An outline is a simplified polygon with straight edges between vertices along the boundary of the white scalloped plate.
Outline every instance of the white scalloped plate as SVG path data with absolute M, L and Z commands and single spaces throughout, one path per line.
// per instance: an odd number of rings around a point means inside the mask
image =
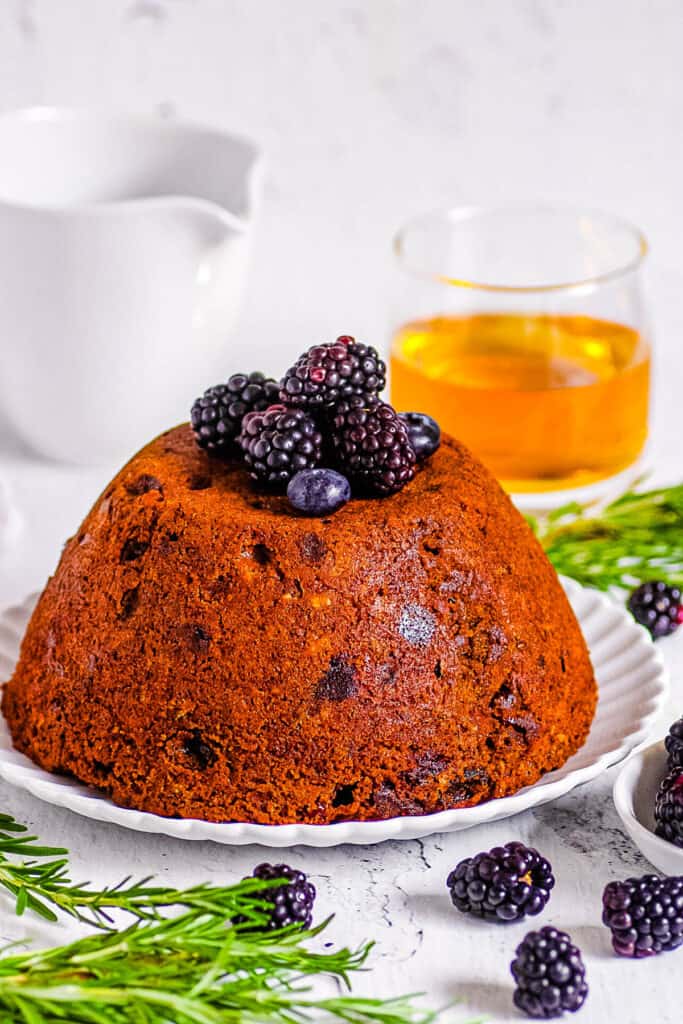
M 117 806 L 103 795 L 75 781 L 45 772 L 12 748 L 8 728 L 0 715 L 0 777 L 45 801 L 97 820 L 115 823 L 136 830 L 191 840 L 208 840 L 235 845 L 256 843 L 277 848 L 301 844 L 322 847 L 346 843 L 370 844 L 392 839 L 414 839 L 437 833 L 455 831 L 506 817 L 556 798 L 597 776 L 609 766 L 620 762 L 647 737 L 667 695 L 667 677 L 662 658 L 643 628 L 639 627 L 625 610 L 597 592 L 583 588 L 569 579 L 562 582 L 587 641 L 599 687 L 599 700 L 596 716 L 586 743 L 562 768 L 545 776 L 541 781 L 513 795 L 474 806 L 420 816 L 404 816 L 381 821 L 336 823 L 331 825 L 296 824 L 272 826 L 249 823 L 212 823 L 194 819 L 178 820 Z M 9 679 L 17 658 L 20 641 L 35 603 L 36 596 L 0 615 L 0 678 Z

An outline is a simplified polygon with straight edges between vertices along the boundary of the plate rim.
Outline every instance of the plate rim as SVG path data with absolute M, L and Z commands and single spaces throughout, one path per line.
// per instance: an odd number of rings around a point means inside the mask
M 646 653 L 640 671 L 650 666 L 649 686 L 652 691 L 634 720 L 623 727 L 630 730 L 590 763 L 552 780 L 554 773 L 511 795 L 483 802 L 472 807 L 456 808 L 423 815 L 407 815 L 373 821 L 346 821 L 329 824 L 292 823 L 279 825 L 248 822 L 208 822 L 197 818 L 175 819 L 115 804 L 108 796 L 77 781 L 53 775 L 33 763 L 29 758 L 10 747 L 0 746 L 0 778 L 44 801 L 89 818 L 143 832 L 196 841 L 211 841 L 228 845 L 258 844 L 273 847 L 300 845 L 319 847 L 346 844 L 369 845 L 390 840 L 411 840 L 435 834 L 461 830 L 504 818 L 555 799 L 590 781 L 609 767 L 622 762 L 647 740 L 668 695 L 669 684 L 668 671 L 661 653 L 651 641 L 647 632 L 610 598 L 601 592 L 581 585 L 572 579 L 559 576 L 572 607 L 582 596 L 594 598 L 589 616 L 597 610 L 618 615 L 620 628 L 630 634 L 632 645 Z M 20 603 L 0 609 L 0 625 L 13 634 L 17 654 L 24 630 L 39 595 L 34 592 Z

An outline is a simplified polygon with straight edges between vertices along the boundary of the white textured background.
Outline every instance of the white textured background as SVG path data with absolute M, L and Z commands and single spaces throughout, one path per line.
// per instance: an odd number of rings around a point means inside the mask
M 652 242 L 651 277 L 659 355 L 680 353 L 683 343 L 679 268 L 683 224 L 683 4 L 676 0 L 407 0 L 0 0 L 0 108 L 42 103 L 102 106 L 205 121 L 252 136 L 266 149 L 268 174 L 250 289 L 242 322 L 243 340 L 269 356 L 267 369 L 279 374 L 288 358 L 312 342 L 343 331 L 384 343 L 392 284 L 389 245 L 393 232 L 409 215 L 440 205 L 513 199 L 554 199 L 606 208 L 640 224 Z M 657 425 L 673 415 L 670 366 L 658 393 Z M 673 455 L 679 447 L 663 428 L 654 435 L 659 449 Z
M 660 452 L 674 455 L 680 446 L 660 424 L 673 422 L 671 359 L 683 373 L 680 258 L 683 227 L 683 7 L 680 0 L 290 0 L 0 0 L 0 108 L 36 104 L 94 105 L 204 121 L 254 137 L 267 152 L 268 172 L 249 293 L 241 326 L 243 340 L 263 353 L 275 375 L 306 345 L 344 330 L 381 345 L 386 339 L 392 281 L 389 245 L 393 232 L 409 215 L 440 205 L 513 199 L 551 199 L 606 208 L 640 224 L 653 244 L 650 273 L 660 370 L 655 441 Z
M 607 208 L 640 224 L 652 242 L 650 273 L 658 361 L 654 445 L 659 473 L 681 477 L 679 398 L 683 375 L 683 193 L 683 5 L 680 0 L 378 0 L 350 3 L 302 0 L 0 0 L 0 110 L 32 103 L 94 105 L 204 121 L 253 136 L 267 151 L 268 175 L 242 332 L 250 344 L 270 353 L 275 374 L 296 351 L 343 329 L 379 343 L 385 341 L 390 293 L 389 237 L 404 218 L 432 206 L 506 199 L 554 199 Z M 506 959 L 525 929 L 497 930 L 458 920 L 449 910 L 442 879 L 458 857 L 518 834 L 539 844 L 557 865 L 561 879 L 549 919 L 573 929 L 590 958 L 591 999 L 579 1019 L 583 1024 L 680 1022 L 682 951 L 651 965 L 614 962 L 598 922 L 599 893 L 607 877 L 642 870 L 645 866 L 618 828 L 606 780 L 539 812 L 467 835 L 372 849 L 293 853 L 291 859 L 313 873 L 326 911 L 338 908 L 337 937 L 353 940 L 370 933 L 380 940 L 378 983 L 384 991 L 427 987 L 437 1002 L 461 994 L 465 1004 L 456 1019 L 512 1020 Z M 102 879 L 159 869 L 171 879 L 234 876 L 264 857 L 264 851 L 192 847 L 81 821 L 4 789 L 1 804 L 34 823 L 47 839 L 73 845 L 81 877 L 92 875 L 94 849 Z M 67 537 L 109 473 L 56 469 L 6 455 L 1 466 L 25 516 L 21 540 L 0 559 L 0 601 L 13 601 L 43 583 Z M 681 664 L 681 639 L 663 645 L 672 665 Z
M 260 341 L 265 335 L 295 348 L 315 337 L 346 329 L 377 339 L 386 331 L 388 239 L 403 218 L 435 205 L 529 197 L 588 203 L 618 212 L 642 226 L 653 243 L 653 266 L 665 273 L 678 265 L 683 221 L 683 4 L 676 0 L 290 0 L 0 0 L 0 107 L 45 103 L 106 106 L 202 120 L 254 136 L 268 153 L 268 180 L 244 331 Z

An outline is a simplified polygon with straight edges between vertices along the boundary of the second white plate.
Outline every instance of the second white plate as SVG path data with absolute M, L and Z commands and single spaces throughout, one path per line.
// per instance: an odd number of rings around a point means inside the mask
M 235 845 L 254 843 L 272 847 L 303 845 L 324 847 L 347 843 L 370 844 L 392 839 L 414 839 L 437 833 L 454 831 L 510 816 L 558 797 L 594 778 L 606 768 L 624 759 L 648 734 L 667 695 L 667 678 L 662 658 L 642 627 L 638 626 L 626 611 L 596 591 L 585 589 L 569 579 L 562 582 L 588 643 L 599 688 L 598 709 L 586 743 L 562 768 L 545 776 L 538 783 L 513 795 L 474 806 L 419 816 L 404 816 L 380 821 L 360 822 L 352 821 L 326 825 L 264 825 L 249 823 L 214 823 L 191 819 L 172 819 L 118 806 L 102 794 L 72 780 L 50 774 L 13 749 L 7 725 L 0 715 L 0 777 L 51 804 L 62 806 L 84 816 L 141 831 L 191 840 L 208 840 Z M 0 680 L 10 677 L 18 656 L 21 639 L 36 600 L 35 595 L 0 616 Z

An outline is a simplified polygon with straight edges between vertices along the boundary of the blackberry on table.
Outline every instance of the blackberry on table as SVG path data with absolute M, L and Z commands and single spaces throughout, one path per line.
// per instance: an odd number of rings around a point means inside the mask
M 492 920 L 510 922 L 538 914 L 545 908 L 555 881 L 550 864 L 538 851 L 519 842 L 511 842 L 502 847 L 497 847 L 461 861 L 448 876 L 447 883 L 454 906 L 461 911 Z
M 654 640 L 673 633 L 683 621 L 683 609 L 681 605 L 681 591 L 678 587 L 669 585 L 661 581 L 644 582 L 632 592 L 628 599 L 628 608 L 636 621 L 647 628 Z
M 672 950 L 683 944 L 683 878 L 647 875 L 642 877 L 610 882 L 604 890 L 602 922 L 611 930 L 614 951 L 622 957 L 641 958 Z
M 386 496 L 400 491 L 415 475 L 416 457 L 405 425 L 391 406 L 376 399 L 368 401 L 357 396 L 336 405 L 332 419 L 331 438 L 335 459 L 340 469 L 349 479 L 355 491 L 368 495 Z
M 665 744 L 668 755 L 668 766 L 670 770 L 677 768 L 683 769 L 683 717 L 673 723 L 665 740 Z
M 196 399 L 191 410 L 191 424 L 197 444 L 212 454 L 230 454 L 234 449 L 234 443 L 240 432 L 243 418 L 247 413 L 264 409 L 277 400 L 279 387 L 276 381 L 259 372 L 233 374 L 226 383 L 209 388 L 201 397 Z
M 295 925 L 305 929 L 310 928 L 312 921 L 312 912 L 316 894 L 315 888 L 304 873 L 284 864 L 272 864 L 264 863 L 256 867 L 252 873 L 253 877 L 267 881 L 282 879 L 288 880 L 280 886 L 268 888 L 253 894 L 271 905 L 264 931 L 276 930 Z M 244 923 L 245 918 L 235 918 L 235 924 Z
M 289 480 L 299 471 L 315 467 L 321 459 L 322 437 L 314 420 L 303 409 L 289 409 L 282 405 L 274 405 L 263 411 L 249 413 L 244 419 L 239 441 L 244 454 L 244 460 L 250 471 L 252 478 L 265 485 L 279 485 L 284 490 Z
M 585 978 L 585 969 L 579 949 L 572 943 L 569 935 L 552 927 L 546 926 L 536 932 L 530 932 L 517 948 L 515 960 L 511 963 L 511 970 L 517 984 L 513 998 L 515 1005 L 530 1017 L 546 1019 L 561 1016 L 564 1011 L 575 1012 L 581 1008 L 589 991 Z
M 373 347 L 360 343 L 350 336 L 341 335 L 335 342 L 313 346 L 287 371 L 280 384 L 280 400 L 290 406 L 311 409 L 330 408 L 340 401 L 355 396 L 366 396 L 377 395 L 384 389 L 386 382 L 386 366 Z
M 661 783 L 656 796 L 654 813 L 656 825 L 655 831 L 656 835 L 683 849 L 683 768 L 675 767 L 664 779 Z

